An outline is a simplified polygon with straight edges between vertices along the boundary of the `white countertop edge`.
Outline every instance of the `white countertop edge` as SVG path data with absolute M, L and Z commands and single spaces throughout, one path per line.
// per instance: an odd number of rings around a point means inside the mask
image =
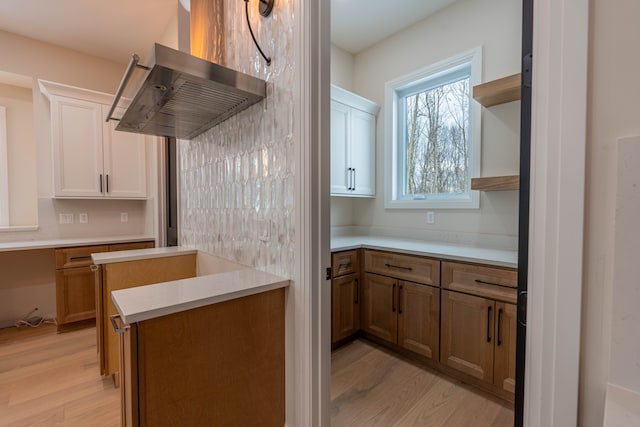
M 179 246 L 175 246 L 173 247 L 167 247 L 140 249 L 112 252 L 107 252 L 92 254 L 92 257 L 94 264 L 99 265 L 122 262 L 158 258 L 164 257 L 185 255 L 197 253 L 197 249 Z
M 92 245 L 111 244 L 144 241 L 155 241 L 155 237 L 147 235 L 123 235 L 119 236 L 103 237 L 74 238 L 20 241 L 0 243 L 0 252 L 26 250 L 47 249 L 64 247 L 85 246 Z
M 230 300 L 244 297 L 289 286 L 291 280 L 253 269 L 245 269 L 236 271 L 173 281 L 119 290 L 112 292 L 112 299 L 123 322 L 127 324 L 135 323 L 163 316 Z M 143 296 L 147 293 L 151 295 L 157 295 L 162 292 L 169 293 L 183 287 L 198 285 L 207 287 L 207 295 L 193 298 L 182 301 L 162 304 L 154 304 L 145 299 L 147 307 L 136 307 L 135 299 Z M 234 282 L 243 281 L 244 287 L 236 287 L 232 289 L 217 289 L 221 282 Z M 242 276 L 248 273 L 252 273 L 258 276 L 254 283 L 246 284 Z
M 398 238 L 367 236 L 340 236 L 332 238 L 331 252 L 336 252 L 361 248 L 368 249 L 392 251 L 415 255 L 439 258 L 455 261 L 470 262 L 510 268 L 517 268 L 517 251 L 459 245 L 436 242 L 424 242 L 416 240 Z

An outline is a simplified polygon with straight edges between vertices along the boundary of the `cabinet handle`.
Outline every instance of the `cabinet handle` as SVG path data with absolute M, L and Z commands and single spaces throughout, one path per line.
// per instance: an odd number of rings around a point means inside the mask
M 353 178 L 353 183 L 352 190 L 356 191 L 356 169 L 354 168 L 352 168 Z
M 394 312 L 396 311 L 395 306 L 395 294 L 396 284 L 394 283 L 392 287 L 392 312 Z
M 497 332 L 497 338 L 496 336 L 497 342 L 497 346 L 500 346 L 502 342 L 501 339 L 501 324 L 502 310 L 501 307 L 498 311 L 498 318 L 497 323 L 498 321 Z
M 98 271 L 99 270 L 99 266 L 94 264 L 93 264 L 90 266 L 90 270 L 94 272 Z
M 106 193 L 109 193 L 109 174 L 106 174 Z
M 354 304 L 358 304 L 359 296 L 359 281 L 356 277 L 355 281 L 355 285 L 354 290 L 355 288 L 354 294 L 355 292 L 354 299 Z
M 343 267 L 348 267 L 352 266 L 352 263 L 350 262 L 348 263 L 340 263 L 338 267 L 338 271 L 339 270 Z
M 403 287 L 403 285 L 399 285 L 398 292 L 398 314 L 402 314 L 402 310 L 401 306 L 402 300 L 401 294 Z
M 348 183 L 347 190 L 350 191 L 352 190 L 352 184 L 351 186 L 352 180 L 352 176 L 351 172 L 352 168 L 350 166 L 348 169 Z
M 103 175 L 101 174 L 99 174 L 99 183 L 100 193 L 103 193 Z
M 490 327 L 491 314 L 492 310 L 492 306 L 488 306 L 487 325 L 487 342 L 491 342 Z
M 475 279 L 475 282 L 479 284 L 493 285 L 496 286 L 506 286 L 502 284 L 485 281 L 479 279 Z
M 385 263 L 385 265 L 387 268 L 402 269 L 400 270 L 412 271 L 412 267 L 406 267 L 402 266 L 394 265 L 387 263 Z
M 114 329 L 117 334 L 121 334 L 125 332 L 126 330 L 130 329 L 130 325 L 126 324 L 124 324 L 121 326 L 118 325 L 118 323 L 116 319 L 121 319 L 121 318 L 120 314 L 116 314 L 114 315 L 110 315 L 109 317 L 111 322 Z

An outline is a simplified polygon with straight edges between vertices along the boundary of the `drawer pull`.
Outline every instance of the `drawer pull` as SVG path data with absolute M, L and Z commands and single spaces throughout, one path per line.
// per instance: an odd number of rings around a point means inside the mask
M 414 269 L 411 267 L 407 267 L 395 265 L 387 263 L 385 263 L 385 266 L 388 268 L 400 269 L 402 270 L 411 271 Z
M 402 298 L 401 294 L 403 287 L 402 285 L 399 285 L 398 292 L 398 314 L 402 314 L 402 310 L 401 306 Z
M 475 279 L 475 282 L 479 284 L 483 284 L 497 286 L 505 286 L 505 285 L 497 283 L 485 281 L 479 279 Z
M 491 318 L 492 306 L 488 306 L 487 326 L 487 342 L 491 342 L 490 328 L 491 322 Z
M 350 262 L 348 263 L 340 263 L 338 267 L 338 270 L 342 269 L 344 267 L 351 267 L 352 265 L 352 263 Z
M 392 287 L 392 312 L 394 312 L 397 310 L 395 309 L 396 305 L 395 297 L 396 295 L 395 291 L 396 287 L 396 284 L 394 283 Z
M 130 325 L 126 324 L 124 324 L 121 326 L 118 325 L 118 323 L 117 319 L 121 319 L 120 314 L 116 314 L 114 315 L 110 315 L 109 317 L 111 322 L 114 329 L 117 334 L 121 334 L 125 332 L 126 330 L 130 329 Z
M 98 265 L 93 264 L 90 266 L 90 270 L 94 272 L 98 271 L 99 269 Z
M 497 338 L 497 346 L 500 346 L 502 342 L 501 341 L 501 323 L 502 311 L 501 307 L 498 311 L 498 315 Z
M 70 257 L 69 260 L 72 261 L 85 261 L 90 260 L 93 258 L 90 256 L 80 256 L 76 257 Z

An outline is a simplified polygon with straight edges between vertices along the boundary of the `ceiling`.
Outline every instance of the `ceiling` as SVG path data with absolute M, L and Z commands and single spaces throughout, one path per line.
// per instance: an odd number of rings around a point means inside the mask
M 160 39 L 177 7 L 178 0 L 110 0 L 106 1 L 74 0 L 16 0 L 12 1 L 0 1 L 0 30 L 58 45 L 84 53 L 123 63 L 128 61 L 132 53 L 146 53 L 152 44 Z M 420 21 L 456 0 L 331 0 L 332 42 L 349 52 L 355 54 L 408 26 Z
M 132 53 L 146 53 L 154 42 L 163 34 L 171 18 L 176 12 L 178 0 L 109 0 L 105 1 L 87 0 L 14 0 L 12 1 L 0 1 L 0 30 L 6 31 L 72 49 L 87 54 L 109 59 L 121 63 L 127 63 Z
M 453 3 L 456 0 L 395 0 L 391 1 L 375 0 L 331 0 L 331 42 L 350 53 L 356 54 L 401 30 L 424 19 L 439 10 Z

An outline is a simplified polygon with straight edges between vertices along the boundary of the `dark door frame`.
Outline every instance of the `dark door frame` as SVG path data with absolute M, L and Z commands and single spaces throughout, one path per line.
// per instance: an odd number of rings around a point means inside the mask
M 526 318 L 528 278 L 529 217 L 531 141 L 532 79 L 533 20 L 533 0 L 523 0 L 522 21 L 522 71 L 521 104 L 520 139 L 520 165 L 518 255 L 518 295 L 516 357 L 516 375 L 514 413 L 514 425 L 518 427 L 523 425 L 524 419 L 525 361 L 526 347 Z

